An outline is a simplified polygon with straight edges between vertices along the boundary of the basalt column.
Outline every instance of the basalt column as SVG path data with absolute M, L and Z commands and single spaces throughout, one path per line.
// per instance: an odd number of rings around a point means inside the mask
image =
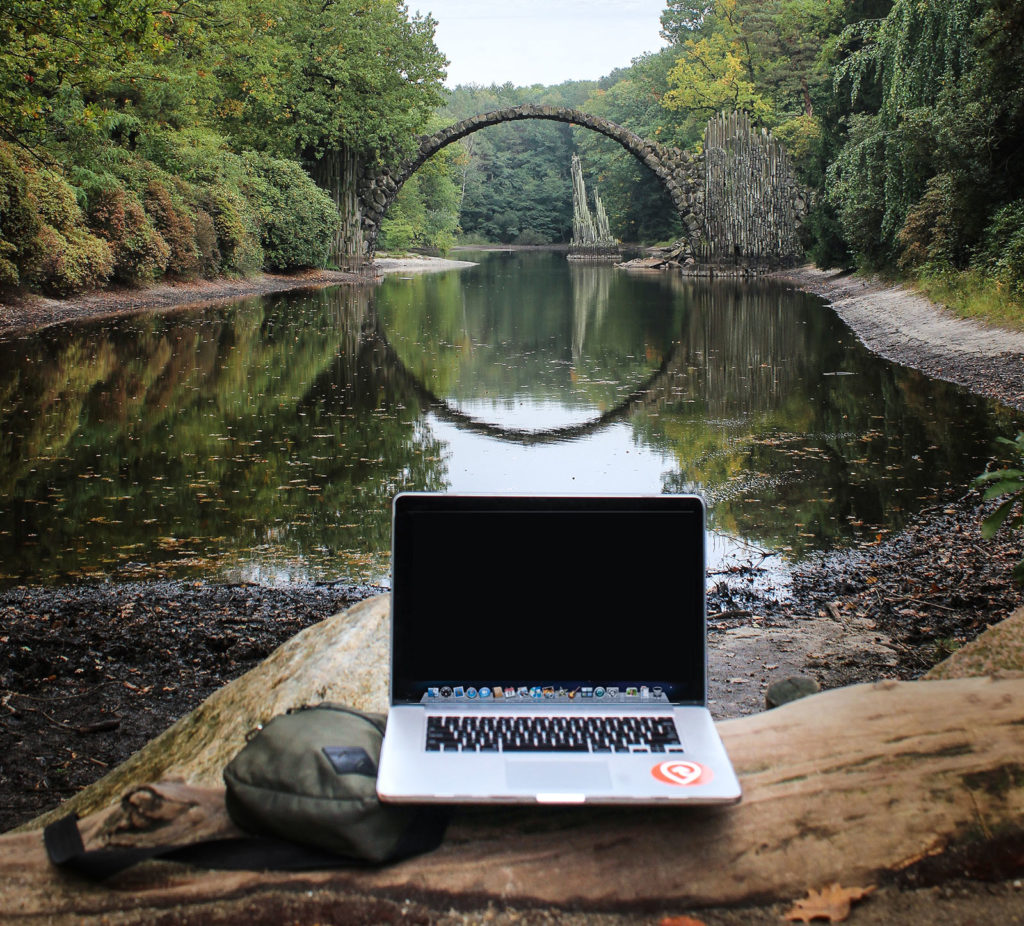
M 360 167 L 355 153 L 346 148 L 325 152 L 323 156 L 311 162 L 310 173 L 315 182 L 330 195 L 336 206 L 341 220 L 339 230 L 332 244 L 330 260 L 333 265 L 342 269 L 357 269 L 361 266 L 366 250 L 363 235 L 363 221 L 362 206 L 357 192 Z
M 705 135 L 704 154 L 703 239 L 699 261 L 713 267 L 740 267 L 752 271 L 790 264 L 801 254 L 797 231 L 806 210 L 806 196 L 797 184 L 789 155 L 767 130 L 752 128 L 746 113 L 722 114 L 708 122 Z

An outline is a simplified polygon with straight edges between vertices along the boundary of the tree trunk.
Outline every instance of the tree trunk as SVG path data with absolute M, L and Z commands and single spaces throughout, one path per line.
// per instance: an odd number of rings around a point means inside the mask
M 955 874 L 1010 876 L 1024 871 L 1024 765 L 1020 753 L 1024 708 L 1024 679 L 975 678 L 925 682 L 887 682 L 826 692 L 771 711 L 718 725 L 745 789 L 741 805 L 717 808 L 474 808 L 459 813 L 442 848 L 429 855 L 384 869 L 307 872 L 217 872 L 149 862 L 100 887 L 57 873 L 47 864 L 38 829 L 0 836 L 0 888 L 8 921 L 145 923 L 162 916 L 170 922 L 305 921 L 327 916 L 379 922 L 399 921 L 404 898 L 420 898 L 419 910 L 429 916 L 452 907 L 483 909 L 489 904 L 540 903 L 563 908 L 675 909 L 795 898 L 834 881 L 856 887 L 898 877 L 921 883 Z M 90 790 L 94 794 L 79 807 L 103 807 L 82 822 L 86 846 L 167 843 L 231 833 L 218 775 L 251 726 L 290 706 L 325 698 L 378 709 L 385 694 L 388 598 L 383 595 L 305 631 L 276 651 L 264 664 L 227 686 L 139 754 Z M 144 784 L 171 773 L 187 777 L 191 784 Z M 119 805 L 111 801 L 114 791 L 129 794 Z

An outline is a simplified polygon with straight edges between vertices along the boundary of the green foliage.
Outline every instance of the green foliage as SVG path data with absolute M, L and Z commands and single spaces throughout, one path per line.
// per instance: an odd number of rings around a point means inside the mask
M 1020 530 L 1024 522 L 1024 467 L 1024 432 L 1020 432 L 1013 441 L 1003 438 L 997 438 L 1000 442 L 1013 448 L 1016 456 L 1020 462 L 1019 466 L 987 471 L 975 479 L 975 487 L 984 491 L 984 500 L 989 501 L 1007 496 L 982 523 L 982 537 L 990 540 L 1004 524 L 1011 530 Z M 1024 584 L 1024 558 L 1014 567 L 1014 576 L 1018 582 Z
M 569 125 L 535 120 L 495 125 L 464 138 L 448 169 L 459 207 L 458 223 L 465 235 L 492 242 L 513 243 L 523 235 L 546 243 L 568 241 L 572 231 L 572 196 L 569 169 L 574 143 Z M 517 88 L 509 84 L 503 86 L 456 88 L 441 115 L 447 125 L 476 114 L 527 103 L 541 103 L 558 106 L 578 106 L 581 84 L 571 83 L 560 88 Z
M 204 205 L 211 218 L 216 235 L 216 246 L 220 256 L 221 268 L 227 272 L 248 275 L 256 272 L 262 264 L 263 251 L 259 241 L 259 225 L 256 216 L 240 193 L 225 186 L 214 184 L 208 188 Z
M 682 230 L 675 208 L 663 186 L 653 173 L 617 144 L 595 133 L 577 129 L 574 138 L 583 166 L 587 186 L 599 193 L 605 205 L 613 234 L 626 242 L 647 242 L 679 237 Z M 661 101 L 668 87 L 667 76 L 675 61 L 675 51 L 667 50 L 636 59 L 631 67 L 619 71 L 597 88 L 582 108 L 632 130 L 642 137 L 685 148 L 701 136 L 688 117 L 664 108 Z
M 151 222 L 138 198 L 119 186 L 108 186 L 89 191 L 88 223 L 94 232 L 108 243 L 113 259 L 113 276 L 117 281 L 134 285 L 155 279 L 163 274 L 170 258 L 170 248 Z
M 98 284 L 111 271 L 119 281 L 135 283 L 165 274 L 186 279 L 222 271 L 240 273 L 323 264 L 339 222 L 334 208 L 298 165 L 345 146 L 365 156 L 394 156 L 408 149 L 432 110 L 442 102 L 443 59 L 433 42 L 434 20 L 410 13 L 398 0 L 189 0 L 169 6 L 150 0 L 72 0 L 62 5 L 36 0 L 9 0 L 0 6 L 0 136 L 70 180 L 114 261 L 104 272 L 103 249 L 77 214 L 77 231 L 40 216 L 46 245 L 60 247 L 59 255 L 28 254 L 39 234 L 19 234 L 47 197 L 30 198 L 7 157 L 0 158 L 0 280 L 9 283 L 28 281 L 57 292 Z M 447 240 L 438 218 L 434 239 Z M 61 198 L 59 187 L 48 185 L 47 196 Z
M 155 26 L 156 5 L 149 0 L 72 0 L 63 4 L 46 0 L 6 0 L 0 7 L 0 134 L 32 146 L 52 144 L 83 133 L 97 134 L 104 108 L 100 103 L 112 74 L 130 69 L 139 58 L 160 45 Z
M 168 245 L 169 253 L 165 271 L 166 275 L 186 280 L 195 278 L 200 272 L 200 252 L 197 240 L 196 227 L 184 203 L 175 197 L 161 180 L 151 180 L 145 188 L 144 207 L 157 232 Z
M 461 145 L 455 144 L 442 149 L 407 181 L 391 206 L 382 225 L 380 243 L 385 250 L 404 251 L 417 247 L 447 251 L 454 245 L 459 228 L 459 210 L 461 195 L 458 181 L 468 167 L 468 157 Z M 436 119 L 433 128 L 441 128 L 440 119 Z
M 40 229 L 40 221 L 29 199 L 25 175 L 9 147 L 0 142 L 0 286 L 17 284 L 20 280 L 19 266 L 26 258 L 30 244 L 36 237 Z
M 325 266 L 330 246 L 340 224 L 336 207 L 330 197 L 317 187 L 301 167 L 294 162 L 250 152 L 242 157 L 247 173 L 246 190 L 260 220 L 264 267 L 277 270 Z
M 968 270 L 995 275 L 1011 294 L 1020 293 L 1022 266 L 1012 255 L 1020 252 L 1020 215 L 1013 206 L 1024 198 L 1024 9 L 1009 0 L 957 0 L 945 4 L 895 0 L 875 18 L 851 22 L 832 45 L 837 95 L 826 135 L 830 137 L 829 199 L 838 216 L 856 262 L 871 267 L 898 267 L 931 275 Z
M 342 146 L 366 155 L 389 157 L 410 150 L 416 132 L 425 124 L 432 110 L 443 102 L 441 83 L 446 62 L 432 41 L 436 22 L 429 16 L 409 15 L 405 6 L 395 0 L 235 0 L 249 33 L 236 53 L 215 64 L 218 94 L 216 110 L 227 129 L 242 145 L 289 155 L 300 153 L 313 160 Z
M 46 169 L 26 169 L 25 174 L 27 195 L 40 224 L 35 238 L 26 246 L 21 278 L 55 295 L 65 295 L 93 287 L 107 280 L 114 271 L 113 257 L 107 243 L 88 231 L 74 191 L 60 176 Z
M 1006 205 L 997 211 L 986 229 L 979 255 L 979 262 L 1013 295 L 1018 298 L 1024 297 L 1024 199 Z

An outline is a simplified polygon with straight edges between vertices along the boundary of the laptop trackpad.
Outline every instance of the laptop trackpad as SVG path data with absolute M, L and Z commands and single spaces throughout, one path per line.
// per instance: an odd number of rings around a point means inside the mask
M 506 780 L 510 788 L 542 791 L 548 793 L 561 791 L 586 793 L 594 791 L 608 791 L 611 787 L 611 779 L 606 762 L 506 760 Z

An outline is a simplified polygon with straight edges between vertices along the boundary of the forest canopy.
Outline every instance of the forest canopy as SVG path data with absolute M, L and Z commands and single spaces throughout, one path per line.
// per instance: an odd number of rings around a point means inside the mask
M 666 45 L 597 80 L 553 86 L 443 87 L 445 60 L 434 44 L 435 21 L 393 0 L 180 0 L 173 7 L 150 0 L 8 0 L 0 9 L 0 284 L 28 284 L 60 294 L 102 284 L 324 265 L 339 227 L 338 206 L 309 176 L 342 150 L 370 163 L 392 163 L 411 151 L 417 135 L 496 108 L 530 102 L 582 109 L 672 147 L 699 149 L 707 119 L 723 109 L 743 109 L 785 144 L 816 204 L 802 232 L 809 257 L 824 266 L 861 267 L 934 278 L 968 277 L 1014 299 L 1024 296 L 1024 7 L 1011 0 L 668 0 L 660 21 Z M 680 234 L 680 223 L 665 192 L 646 168 L 602 135 L 560 124 L 529 121 L 491 127 L 443 150 L 413 177 L 390 209 L 380 240 L 384 248 L 448 247 L 457 242 L 563 243 L 571 234 L 570 157 L 581 155 L 588 187 L 601 193 L 616 235 L 626 242 L 669 242 Z
M 152 0 L 8 0 L 0 9 L 0 284 L 26 283 L 62 295 L 111 281 L 135 284 L 161 277 L 180 278 L 324 266 L 339 222 L 337 206 L 307 173 L 319 159 L 345 148 L 364 158 L 396 157 L 407 151 L 442 99 L 445 61 L 433 42 L 434 20 L 410 13 L 396 0 L 179 0 L 172 5 Z

